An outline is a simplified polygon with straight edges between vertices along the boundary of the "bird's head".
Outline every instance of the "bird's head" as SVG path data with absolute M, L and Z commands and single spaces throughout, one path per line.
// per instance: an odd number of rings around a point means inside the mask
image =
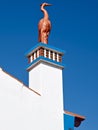
M 39 6 L 44 6 L 42 7 L 47 6 L 51 6 L 53 4 L 43 3 Z

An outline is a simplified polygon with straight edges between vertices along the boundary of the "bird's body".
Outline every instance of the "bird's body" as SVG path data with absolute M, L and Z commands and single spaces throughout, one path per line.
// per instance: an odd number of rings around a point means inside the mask
M 44 8 L 44 6 L 47 6 L 51 4 L 43 3 L 41 6 L 41 11 L 44 13 L 44 17 L 39 21 L 38 28 L 39 34 L 38 41 L 46 44 L 48 43 L 48 38 L 51 28 L 51 23 L 49 19 L 48 13 L 47 12 Z

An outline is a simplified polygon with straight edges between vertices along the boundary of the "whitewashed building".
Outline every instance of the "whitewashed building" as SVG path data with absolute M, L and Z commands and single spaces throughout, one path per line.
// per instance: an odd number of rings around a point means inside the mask
M 27 70 L 29 74 L 29 85 L 25 86 L 23 83 L 0 68 L 0 130 L 65 130 L 73 130 L 73 126 L 78 127 L 83 120 L 85 119 L 84 117 L 64 110 L 63 107 L 63 83 L 62 70 L 64 69 L 64 65 L 62 63 L 62 57 L 64 53 L 65 52 L 61 50 L 43 43 L 38 43 L 38 44 L 27 52 L 26 55 L 28 59 L 29 63 L 27 69 Z M 67 119 L 66 115 L 73 118 L 73 119 L 69 118 Z

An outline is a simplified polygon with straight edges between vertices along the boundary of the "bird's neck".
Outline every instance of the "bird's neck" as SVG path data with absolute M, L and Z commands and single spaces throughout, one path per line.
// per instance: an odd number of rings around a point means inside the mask
M 44 19 L 48 19 L 49 17 L 48 13 L 47 12 L 44 8 L 42 5 L 41 10 L 44 14 Z

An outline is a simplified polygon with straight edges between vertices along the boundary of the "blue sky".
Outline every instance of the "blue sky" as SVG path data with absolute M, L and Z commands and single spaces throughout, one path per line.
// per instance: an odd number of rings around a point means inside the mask
M 49 45 L 65 50 L 66 52 L 63 58 L 63 62 L 66 66 L 63 72 L 64 82 L 64 108 L 70 111 L 86 116 L 86 119 L 78 129 L 79 130 L 98 130 L 97 116 L 98 118 L 98 36 L 98 4 L 97 0 L 47 0 L 46 2 L 53 4 L 53 6 L 47 8 L 52 24 L 52 29 L 51 33 L 49 37 Z M 6 71 L 22 81 L 27 85 L 28 79 L 28 73 L 26 72 L 27 60 L 25 56 L 24 57 L 25 52 L 31 48 L 38 43 L 38 31 L 37 26 L 39 21 L 43 15 L 40 9 L 40 4 L 45 1 L 41 0 L 32 1 L 34 0 L 4 0 L 0 2 L 0 66 Z

